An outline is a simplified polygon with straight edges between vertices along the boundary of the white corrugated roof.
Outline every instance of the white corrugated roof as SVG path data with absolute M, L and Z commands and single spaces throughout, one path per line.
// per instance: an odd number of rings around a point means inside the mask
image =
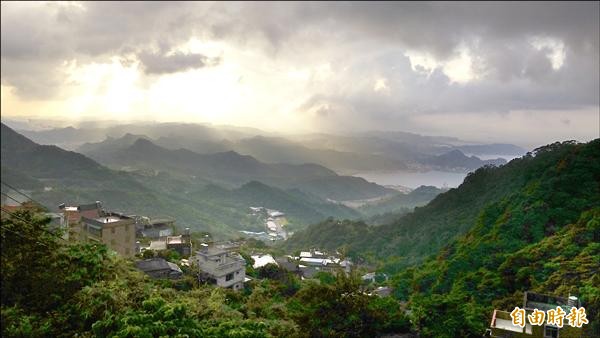
M 268 221 L 267 223 L 267 227 L 269 230 L 276 231 L 277 229 L 277 225 L 276 223 L 272 221 Z
M 305 257 L 300 259 L 300 262 L 318 264 L 322 265 L 326 265 L 334 262 L 329 259 L 317 258 L 311 258 Z
M 272 263 L 278 265 L 277 263 L 271 255 L 254 255 L 252 256 L 251 256 L 254 260 L 253 268 L 258 268 L 266 265 L 270 263 Z

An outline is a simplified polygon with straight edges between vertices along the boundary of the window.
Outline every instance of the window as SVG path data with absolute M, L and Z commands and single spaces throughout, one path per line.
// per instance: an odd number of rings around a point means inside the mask
M 544 333 L 544 338 L 558 338 L 559 336 L 559 329 L 556 327 L 549 326 L 545 326 Z
M 226 281 L 229 281 L 233 279 L 234 277 L 233 273 L 229 273 L 231 274 L 227 274 L 226 277 Z

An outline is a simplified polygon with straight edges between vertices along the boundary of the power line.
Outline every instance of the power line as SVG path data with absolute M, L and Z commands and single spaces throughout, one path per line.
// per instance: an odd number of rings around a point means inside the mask
M 1 210 L 8 214 L 12 217 L 17 219 L 27 224 L 34 226 L 31 222 L 22 218 L 18 216 L 6 209 L 2 207 L 0 207 Z M 59 235 L 53 232 L 43 228 L 41 228 L 41 230 L 53 236 L 55 236 L 60 239 L 64 239 Z
M 4 208 L 2 208 L 0 207 L 1 210 L 8 214 L 12 217 L 17 219 L 25 223 L 30 225 L 35 226 L 34 224 L 29 221 L 18 216 Z M 62 238 L 61 236 L 53 232 L 43 228 L 39 228 L 43 231 L 53 236 L 57 236 L 58 238 Z
M 7 231 L 11 232 L 16 235 L 26 240 L 32 241 L 39 244 L 44 246 L 50 248 L 48 244 L 39 241 L 34 238 L 30 237 L 27 237 L 23 235 L 18 232 L 8 228 L 4 227 L 2 228 L 6 231 Z
M 11 189 L 15 191 L 21 195 L 27 198 L 33 202 L 34 202 L 40 206 L 46 208 L 46 209 L 50 209 L 41 203 L 37 201 L 30 196 L 29 196 L 16 188 L 8 184 L 3 181 L 0 181 L 1 184 L 3 184 Z
M 22 202 L 18 200 L 3 192 L 0 192 L 0 194 L 1 194 L 15 202 L 19 204 L 20 205 L 22 205 L 27 202 Z
M 32 241 L 47 247 L 50 248 L 50 246 L 46 243 L 41 242 L 37 239 L 32 237 L 29 237 L 25 236 L 17 231 L 14 230 L 6 227 L 6 225 L 2 224 L 1 223 L 0 227 L 7 231 L 11 232 L 16 235 L 24 239 Z M 24 220 L 23 219 L 16 216 L 15 216 L 4 208 L 0 207 L 1 210 L 18 219 L 25 223 L 30 225 L 35 226 L 34 224 Z M 50 232 L 49 232 L 44 229 L 40 229 L 43 231 L 52 235 L 57 236 L 57 234 Z

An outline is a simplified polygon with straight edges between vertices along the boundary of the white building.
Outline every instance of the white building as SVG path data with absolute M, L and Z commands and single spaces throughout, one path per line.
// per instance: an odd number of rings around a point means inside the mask
M 208 246 L 207 244 L 203 244 L 194 258 L 200 270 L 200 279 L 207 281 L 213 282 L 221 287 L 230 288 L 235 290 L 239 290 L 243 288 L 245 276 L 245 261 L 237 252 L 233 252 L 231 249 L 212 246 Z
M 269 210 L 268 215 L 272 218 L 276 218 L 285 216 L 286 215 L 282 212 L 274 210 Z

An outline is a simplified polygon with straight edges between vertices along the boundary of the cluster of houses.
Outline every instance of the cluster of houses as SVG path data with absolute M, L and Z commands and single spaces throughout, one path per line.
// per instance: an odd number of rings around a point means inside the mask
M 142 259 L 135 262 L 136 267 L 153 278 L 179 279 L 185 274 L 181 268 L 192 265 L 198 268 L 198 281 L 215 284 L 221 287 L 240 290 L 249 279 L 246 275 L 246 262 L 239 252 L 239 243 L 214 243 L 208 240 L 197 247 L 193 247 L 189 227 L 181 235 L 174 235 L 175 220 L 170 218 L 158 218 L 152 219 L 147 217 L 108 211 L 104 209 L 100 200 L 90 204 L 70 205 L 60 204 L 58 213 L 45 213 L 51 220 L 51 226 L 63 229 L 64 239 L 75 241 L 102 243 L 122 256 L 131 258 L 148 250 L 158 252 L 165 250 L 177 251 L 182 258 L 178 265 L 161 257 Z M 340 258 L 340 253 L 331 254 L 315 249 L 300 252 L 298 256 L 288 256 L 276 257 L 266 254 L 252 254 L 255 269 L 270 263 L 276 265 L 281 269 L 295 274 L 303 279 L 314 278 L 318 272 L 336 273 L 341 272 L 350 273 L 353 263 L 348 259 Z M 252 212 L 266 217 L 265 225 L 269 232 L 269 238 L 286 238 L 284 226 L 286 222 L 285 215 L 281 212 L 260 207 L 251 207 Z
M 259 218 L 264 222 L 264 231 L 257 232 L 247 231 L 239 231 L 250 237 L 265 241 L 272 241 L 285 240 L 293 234 L 287 232 L 286 226 L 288 222 L 284 213 L 280 211 L 266 208 L 264 207 L 250 207 L 250 214 Z
M 86 242 L 96 242 L 105 244 L 114 251 L 125 257 L 130 257 L 148 250 L 155 251 L 172 250 L 178 252 L 182 258 L 181 265 L 197 264 L 199 271 L 199 279 L 203 281 L 212 282 L 222 287 L 229 287 L 237 290 L 242 288 L 245 278 L 245 261 L 236 251 L 237 247 L 202 243 L 194 255 L 190 231 L 187 227 L 182 235 L 173 235 L 175 220 L 170 218 L 152 219 L 146 217 L 105 211 L 102 207 L 102 203 L 98 201 L 91 204 L 72 206 L 62 205 L 58 207 L 62 212 L 62 226 L 70 239 Z M 159 257 L 136 261 L 137 268 L 154 278 L 168 278 L 173 279 L 180 278 L 183 274 L 181 268 L 176 264 Z
M 175 220 L 169 218 L 151 219 L 147 217 L 105 211 L 100 201 L 94 203 L 72 206 L 60 205 L 59 209 L 63 212 L 53 214 L 58 224 L 65 229 L 68 238 L 85 242 L 97 242 L 105 244 L 111 249 L 123 256 L 130 257 L 148 250 L 154 251 L 171 250 L 178 252 L 185 259 L 179 264 L 184 266 L 192 264 L 198 267 L 200 281 L 212 283 L 225 288 L 241 289 L 247 279 L 245 272 L 246 261 L 239 255 L 239 245 L 235 243 L 201 243 L 198 248 L 193 248 L 189 227 L 182 234 L 174 236 Z M 339 272 L 350 273 L 353 264 L 349 259 L 341 258 L 339 253 L 329 253 L 316 249 L 305 251 L 301 251 L 298 256 L 284 256 L 275 258 L 270 255 L 257 254 L 252 256 L 255 268 L 271 263 L 304 279 L 314 278 L 318 272 L 335 273 Z M 179 278 L 184 274 L 179 266 L 159 257 L 155 257 L 135 262 L 138 268 L 154 278 Z M 260 207 L 251 207 L 253 214 L 266 216 L 266 226 L 270 234 L 269 238 L 284 238 L 285 215 L 281 212 Z M 380 290 L 382 294 L 388 290 Z M 363 276 L 363 280 L 370 275 Z
M 108 211 L 103 208 L 100 200 L 94 203 L 69 206 L 63 204 L 59 206 L 60 213 L 52 214 L 60 218 L 61 226 L 67 239 L 85 242 L 95 242 L 102 243 L 114 251 L 125 257 L 131 257 L 146 250 L 171 250 L 176 251 L 183 256 L 189 256 L 192 251 L 191 237 L 188 229 L 181 235 L 173 235 L 174 224 L 175 220 L 171 219 L 151 219 L 147 217 Z M 142 242 L 150 243 L 145 246 Z
M 346 259 L 342 259 L 335 255 L 330 255 L 318 250 L 302 251 L 299 256 L 286 256 L 276 257 L 266 254 L 252 254 L 254 262 L 253 268 L 258 268 L 270 263 L 276 265 L 283 270 L 294 273 L 303 279 L 307 279 L 314 278 L 318 272 L 338 273 L 339 272 L 350 273 L 352 266 L 351 260 Z
M 215 284 L 220 287 L 241 290 L 249 279 L 246 275 L 246 261 L 239 253 L 239 243 L 201 243 L 194 254 L 189 228 L 181 235 L 173 235 L 175 220 L 168 218 L 154 219 L 104 210 L 100 201 L 73 206 L 60 205 L 58 213 L 44 213 L 51 219 L 49 227 L 63 229 L 63 238 L 67 240 L 102 243 L 124 257 L 130 257 L 148 250 L 158 251 L 170 249 L 177 252 L 183 257 L 179 265 L 158 257 L 135 261 L 136 267 L 153 278 L 179 279 L 184 275 L 180 266 L 195 265 L 198 269 L 198 281 Z M 306 251 L 301 251 L 298 256 L 274 257 L 268 254 L 257 253 L 250 256 L 254 261 L 253 268 L 259 268 L 269 264 L 273 264 L 304 279 L 314 278 L 318 272 L 340 273 L 350 273 L 354 265 L 348 258 L 341 258 L 339 253 L 331 254 L 315 249 Z M 514 323 L 511 313 L 494 309 L 489 329 L 485 331 L 484 337 L 575 337 L 581 334 L 581 328 L 567 325 L 559 326 L 550 324 L 534 325 L 527 323 L 521 326 Z M 529 316 L 536 310 L 546 311 L 560 307 L 567 314 L 571 308 L 580 308 L 581 304 L 578 298 L 571 295 L 567 298 L 540 294 L 532 292 L 525 292 L 523 300 L 523 314 Z M 276 221 L 286 220 L 283 213 L 259 207 L 251 207 L 252 213 L 268 215 L 266 227 L 275 234 L 284 226 Z M 3 209 L 2 218 L 14 210 L 28 207 L 29 200 L 19 201 L 15 204 L 3 198 L 2 203 Z M 377 277 L 387 280 L 388 275 L 372 272 L 362 275 L 363 283 L 371 286 L 375 284 Z M 369 289 L 369 295 L 389 296 L 393 290 L 385 285 Z

